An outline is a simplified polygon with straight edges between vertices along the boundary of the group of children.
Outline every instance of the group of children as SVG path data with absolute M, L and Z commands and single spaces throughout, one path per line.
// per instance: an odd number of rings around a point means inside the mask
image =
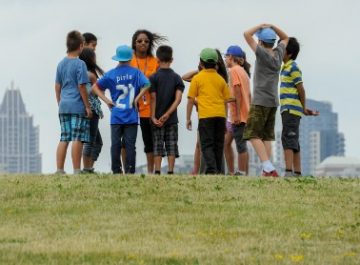
M 250 90 L 250 65 L 242 48 L 236 45 L 231 46 L 226 50 L 224 61 L 220 52 L 216 49 L 206 48 L 201 51 L 198 69 L 181 77 L 171 69 L 173 55 L 172 47 L 161 44 L 156 51 L 156 59 L 152 54 L 153 45 L 165 38 L 145 30 L 139 30 L 133 35 L 132 46 L 120 45 L 112 59 L 119 63 L 116 67 L 105 73 L 96 63 L 95 50 L 97 42 L 94 34 L 72 31 L 67 36 L 67 56 L 58 64 L 55 88 L 59 109 L 59 116 L 61 128 L 61 137 L 57 150 L 57 173 L 64 174 L 64 165 L 68 143 L 72 142 L 72 160 L 75 174 L 82 172 L 91 173 L 95 162 L 101 150 L 102 142 L 98 126 L 99 119 L 103 117 L 99 97 L 111 110 L 111 169 L 114 174 L 126 173 L 131 174 L 135 173 L 137 128 L 140 121 L 149 173 L 160 174 L 162 157 L 168 156 L 168 174 L 173 174 L 175 161 L 178 156 L 178 125 L 177 108 L 180 103 L 185 86 L 183 80 L 190 82 L 186 112 L 186 128 L 192 130 L 191 114 L 195 106 L 198 116 L 198 148 L 194 160 L 199 161 L 202 156 L 204 168 L 201 172 L 207 174 L 224 174 L 224 153 L 229 174 L 248 174 L 248 164 L 247 141 L 251 142 L 262 163 L 262 176 L 278 177 L 278 173 L 271 162 L 271 141 L 275 140 L 274 128 L 276 111 L 279 104 L 278 89 L 279 76 L 281 73 L 280 100 L 283 125 L 282 140 L 285 156 L 286 176 L 301 176 L 299 136 L 299 126 L 301 115 L 319 115 L 305 107 L 305 94 L 300 71 L 295 61 L 299 51 L 299 44 L 295 38 L 290 38 L 281 30 L 274 25 L 263 24 L 247 30 L 244 34 L 245 39 L 256 56 L 252 97 Z M 238 155 L 238 173 L 234 169 L 234 156 L 231 145 L 234 139 Z M 198 174 L 200 169 L 196 161 L 193 173 Z M 111 99 L 104 94 L 105 90 L 109 90 Z M 81 169 L 81 157 L 85 168 Z M 278 45 L 274 48 L 278 36 L 279 40 Z M 255 33 L 259 41 L 254 38 Z

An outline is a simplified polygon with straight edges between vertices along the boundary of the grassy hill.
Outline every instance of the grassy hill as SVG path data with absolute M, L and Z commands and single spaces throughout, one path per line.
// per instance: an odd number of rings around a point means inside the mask
M 360 264 L 360 179 L 270 179 L 215 176 L 114 176 L 110 175 L 84 176 L 50 176 L 0 176 L 0 264 L 157 264 L 202 264 Z

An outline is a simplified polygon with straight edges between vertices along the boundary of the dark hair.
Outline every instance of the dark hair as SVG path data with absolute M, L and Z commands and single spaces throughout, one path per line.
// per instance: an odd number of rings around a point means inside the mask
M 70 32 L 67 35 L 66 44 L 67 48 L 67 52 L 71 52 L 75 51 L 80 48 L 81 44 L 83 44 L 84 40 L 84 39 L 80 32 L 75 30 Z
M 83 33 L 83 36 L 85 40 L 85 43 L 89 43 L 93 41 L 97 41 L 97 37 L 93 34 L 88 32 L 87 33 Z
M 96 77 L 99 78 L 99 75 L 103 75 L 104 73 L 104 72 L 96 63 L 96 55 L 94 51 L 92 49 L 88 48 L 84 48 L 82 52 L 79 56 L 79 59 L 83 60 L 85 63 L 87 67 L 87 70 L 92 73 L 95 74 Z
M 288 55 L 292 55 L 291 56 L 290 58 L 295 61 L 299 53 L 300 49 L 300 45 L 298 41 L 295 37 L 290 37 L 289 40 L 288 44 L 286 48 L 286 51 Z
M 222 56 L 221 52 L 217 49 L 215 49 L 218 55 L 218 60 L 216 64 L 217 66 L 217 70 L 218 74 L 220 74 L 226 82 L 227 84 L 228 82 L 228 76 L 225 63 L 222 57 Z
M 156 57 L 161 61 L 159 62 L 163 62 L 168 63 L 166 62 L 171 62 L 173 53 L 173 51 L 171 47 L 166 45 L 161 45 L 163 46 L 159 46 L 156 52 Z
M 144 34 L 148 37 L 149 41 L 149 46 L 147 51 L 147 55 L 149 56 L 153 56 L 154 45 L 158 45 L 162 42 L 167 40 L 168 39 L 164 36 L 159 35 L 155 33 L 151 33 L 150 31 L 144 29 L 140 29 L 135 32 L 132 37 L 132 47 L 135 52 L 136 46 L 136 41 L 138 37 L 140 34 Z
M 250 70 L 251 66 L 246 59 L 246 55 L 245 52 L 243 57 L 233 56 L 234 62 L 238 64 L 243 67 L 246 73 L 248 74 L 249 78 L 251 77 Z M 243 61 L 241 60 L 242 58 L 243 60 Z
M 263 46 L 266 48 L 273 48 L 275 44 L 275 42 L 273 43 L 269 43 L 262 41 Z
M 201 59 L 200 60 L 201 63 L 205 69 L 216 69 L 216 67 L 217 63 L 215 62 L 207 62 Z

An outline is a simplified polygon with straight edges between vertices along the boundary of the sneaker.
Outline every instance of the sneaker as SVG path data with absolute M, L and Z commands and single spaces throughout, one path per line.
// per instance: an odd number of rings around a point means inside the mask
M 245 176 L 245 174 L 244 173 L 240 171 L 236 171 L 234 174 L 234 176 Z
M 263 170 L 262 172 L 262 176 L 265 177 L 279 177 L 279 176 L 276 170 L 270 171 L 272 172 L 267 172 Z

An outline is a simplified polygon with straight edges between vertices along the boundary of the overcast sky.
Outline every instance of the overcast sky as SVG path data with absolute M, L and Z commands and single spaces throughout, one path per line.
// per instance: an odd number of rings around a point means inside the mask
M 360 87 L 358 83 L 360 51 L 358 47 L 360 42 L 359 31 L 360 19 L 358 15 L 360 8 L 360 2 L 356 0 L 347 0 L 341 1 L 327 0 L 291 2 L 274 0 L 243 1 L 239 0 L 188 0 L 176 1 L 168 0 L 152 1 L 140 0 L 134 1 L 104 0 L 100 1 L 68 0 L 57 1 L 51 0 L 0 0 L 0 96 L 1 100 L 11 81 L 15 80 L 15 86 L 20 88 L 28 113 L 34 116 L 35 125 L 40 125 L 40 150 L 43 155 L 43 173 L 55 172 L 55 152 L 60 133 L 54 89 L 55 70 L 58 63 L 65 55 L 65 39 L 68 32 L 74 29 L 84 32 L 91 32 L 98 36 L 97 58 L 99 63 L 106 71 L 116 64 L 110 59 L 119 44 L 130 44 L 132 35 L 136 29 L 143 28 L 167 36 L 170 44 L 174 49 L 174 58 L 173 69 L 181 75 L 197 66 L 200 50 L 205 47 L 216 47 L 223 51 L 230 45 L 237 44 L 244 48 L 248 55 L 249 62 L 254 65 L 254 56 L 246 45 L 242 33 L 247 29 L 263 22 L 276 24 L 291 36 L 296 36 L 302 44 L 298 60 L 303 76 L 307 97 L 317 100 L 330 101 L 333 105 L 333 110 L 339 114 L 339 130 L 345 134 L 346 142 L 346 155 L 360 157 L 359 139 L 360 125 L 357 115 L 359 107 Z M 179 118 L 180 154 L 192 154 L 196 138 L 195 132 L 188 132 L 185 128 L 185 114 L 186 96 L 180 106 Z M 110 171 L 110 140 L 109 119 L 107 115 L 100 125 L 105 144 L 97 168 L 104 171 Z M 138 136 L 137 149 L 138 164 L 144 163 L 142 141 Z M 71 172 L 69 155 L 66 169 Z

